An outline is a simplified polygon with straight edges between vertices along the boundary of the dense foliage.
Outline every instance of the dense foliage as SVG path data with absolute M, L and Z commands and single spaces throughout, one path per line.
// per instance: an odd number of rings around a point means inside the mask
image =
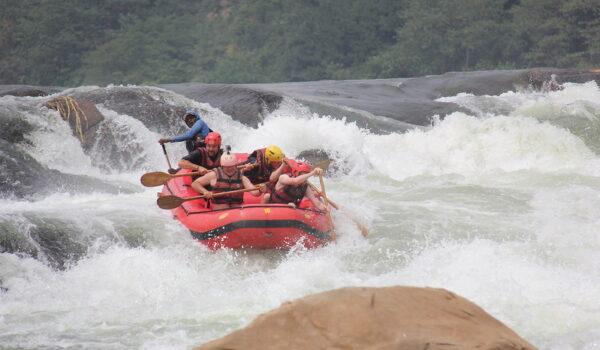
M 0 84 L 79 85 L 83 84 L 207 82 L 236 83 L 406 77 L 455 71 L 549 66 L 563 68 L 598 68 L 600 59 L 600 0 L 262 0 L 1 0 L 0 5 Z

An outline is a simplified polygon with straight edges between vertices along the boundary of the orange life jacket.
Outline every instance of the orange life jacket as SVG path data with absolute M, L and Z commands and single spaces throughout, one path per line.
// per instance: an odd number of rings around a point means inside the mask
M 256 182 L 265 182 L 269 180 L 269 177 L 273 169 L 270 168 L 267 160 L 265 154 L 266 148 L 262 148 L 255 151 L 256 155 L 257 165 L 256 176 L 254 180 Z
M 251 180 L 254 183 L 260 183 L 269 181 L 271 173 L 276 170 L 271 167 L 268 161 L 265 156 L 266 147 L 261 149 L 257 149 L 250 154 L 255 156 L 257 163 L 256 167 L 250 173 L 246 174 Z M 287 165 L 283 168 L 282 174 L 291 174 L 292 169 Z M 274 188 L 276 182 L 268 184 Z
M 242 178 L 242 173 L 240 169 L 236 169 L 236 173 L 231 176 L 226 175 L 223 171 L 221 167 L 213 169 L 217 175 L 216 183 L 212 187 L 212 192 L 215 193 L 230 191 L 236 190 L 244 188 L 241 178 Z M 216 204 L 242 204 L 243 200 L 244 192 L 237 193 L 213 198 L 212 202 Z
M 215 157 L 211 157 L 209 154 L 207 149 L 203 147 L 199 147 L 198 150 L 200 152 L 201 160 L 199 165 L 200 165 L 207 169 L 213 169 L 219 167 L 220 167 L 220 160 L 222 153 L 223 155 L 223 150 L 221 149 L 220 148 Z M 217 160 L 212 160 L 215 159 Z
M 300 203 L 305 195 L 308 186 L 307 182 L 303 184 L 298 186 L 290 186 L 292 185 L 284 186 L 280 190 L 276 190 L 271 193 L 270 200 L 271 203 L 286 203 L 286 204 L 291 202 L 297 205 Z

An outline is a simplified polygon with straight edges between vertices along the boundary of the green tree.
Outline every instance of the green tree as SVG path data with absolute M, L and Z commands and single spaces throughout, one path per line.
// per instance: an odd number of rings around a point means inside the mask
M 523 63 L 528 66 L 550 66 L 559 67 L 592 66 L 597 65 L 600 61 L 600 4 L 600 0 L 572 0 L 568 1 L 550 0 L 543 1 L 535 0 L 524 0 L 512 9 L 516 31 L 525 44 L 524 46 Z
M 434 74 L 455 70 L 470 70 L 476 68 L 492 69 L 496 66 L 515 59 L 514 48 L 511 42 L 511 31 L 502 2 L 493 0 L 413 0 L 403 15 L 406 23 L 397 33 L 397 43 L 388 47 L 372 58 L 364 65 L 370 74 L 378 77 L 407 76 Z
M 297 81 L 349 77 L 354 76 L 353 67 L 367 59 L 380 45 L 393 42 L 394 32 L 400 21 L 399 13 L 404 2 L 395 0 L 377 0 L 368 2 L 356 0 L 330 0 L 316 1 L 268 0 L 260 1 L 240 0 L 228 19 L 230 38 L 223 53 L 224 59 L 218 63 L 215 72 L 226 71 L 233 75 L 237 69 L 240 76 L 253 79 L 245 82 L 258 81 Z M 237 65 L 233 71 L 232 62 Z M 213 74 L 210 79 L 218 79 Z
M 83 82 L 87 84 L 129 83 L 136 84 L 147 83 L 168 83 L 184 81 L 190 76 L 193 65 L 192 54 L 193 42 L 189 33 L 195 29 L 193 25 L 181 25 L 179 21 L 171 17 L 158 17 L 154 16 L 143 20 L 127 20 L 127 24 L 117 34 L 112 40 L 108 41 L 89 53 L 84 60 L 85 64 L 79 73 L 83 76 Z
M 121 15 L 130 12 L 142 12 L 152 4 L 152 0 L 109 0 L 102 2 L 91 0 L 22 0 L 13 11 L 12 27 L 7 32 L 9 44 L 4 52 L 0 66 L 0 83 L 16 83 L 49 85 L 54 84 L 65 85 L 80 83 L 71 75 L 81 66 L 82 54 L 93 49 L 105 40 L 105 34 L 108 29 L 118 28 Z

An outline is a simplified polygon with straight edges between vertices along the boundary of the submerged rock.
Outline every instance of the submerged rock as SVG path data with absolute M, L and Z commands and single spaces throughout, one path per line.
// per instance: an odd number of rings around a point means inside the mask
M 0 198 L 38 199 L 55 192 L 78 193 L 98 192 L 113 193 L 132 193 L 138 190 L 131 187 L 127 184 L 112 184 L 84 175 L 65 174 L 53 169 L 49 169 L 21 150 L 14 144 L 0 138 Z
M 464 350 L 468 349 L 487 350 L 532 350 L 537 349 L 475 304 L 444 289 L 422 288 L 396 286 L 379 288 L 349 287 L 308 296 L 284 304 L 278 308 L 259 316 L 246 327 L 196 348 L 195 350 L 255 350 L 283 349 L 290 350 L 319 349 L 404 350 L 425 349 L 429 350 L 442 349 Z
M 22 118 L 18 115 L 9 113 L 4 113 L 0 112 L 0 140 L 4 140 L 12 144 L 23 142 L 27 142 L 25 136 L 33 130 L 33 126 L 28 122 Z

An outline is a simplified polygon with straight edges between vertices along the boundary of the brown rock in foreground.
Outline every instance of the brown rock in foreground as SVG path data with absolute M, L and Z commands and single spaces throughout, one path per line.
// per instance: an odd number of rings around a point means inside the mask
M 404 287 L 397 286 L 380 288 L 350 287 L 308 296 L 284 304 L 278 308 L 259 316 L 245 328 L 196 348 L 194 350 L 218 350 L 319 349 L 406 350 L 420 349 L 426 350 L 453 349 L 501 350 L 506 349 L 532 350 L 537 349 L 472 302 L 443 289 Z

